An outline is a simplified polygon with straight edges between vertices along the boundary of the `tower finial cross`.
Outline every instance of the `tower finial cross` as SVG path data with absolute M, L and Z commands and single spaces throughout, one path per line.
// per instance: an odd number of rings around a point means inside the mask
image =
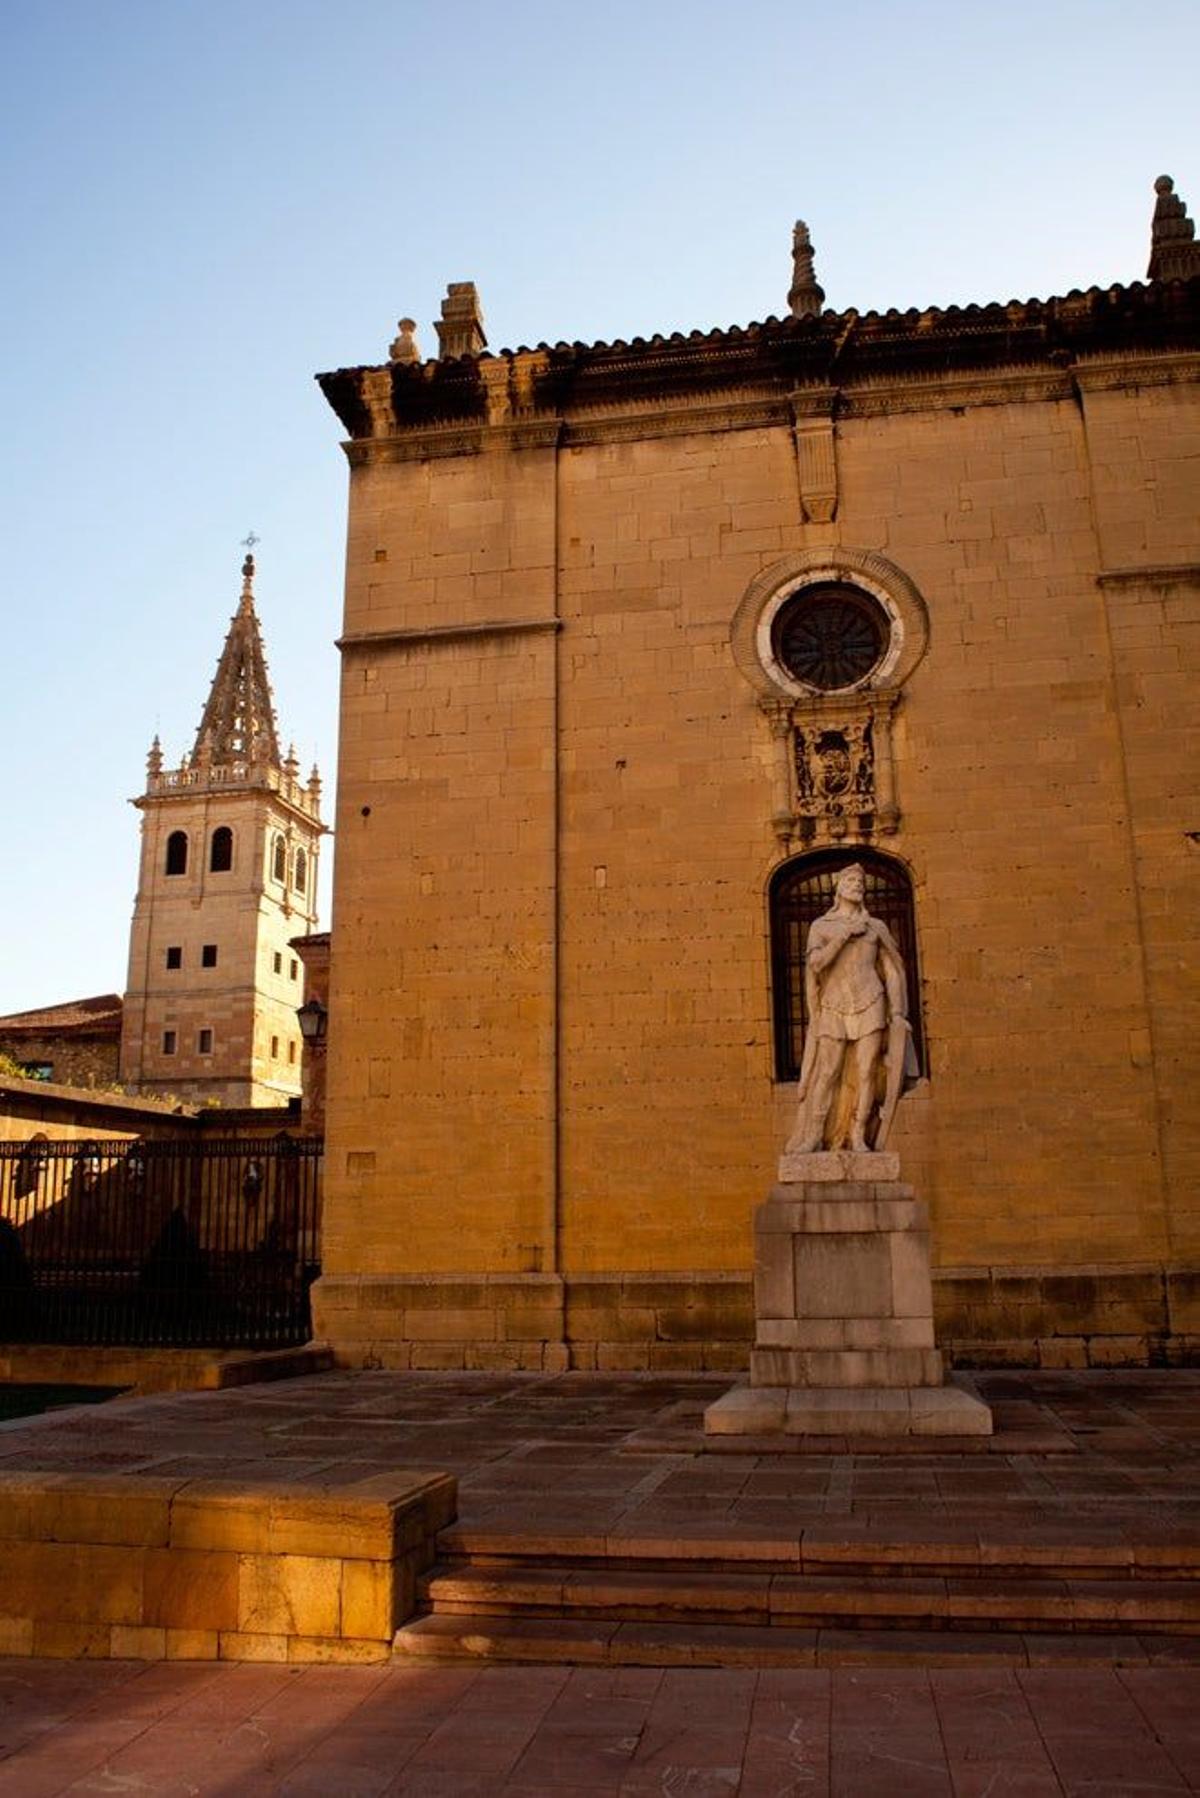
M 251 530 L 247 537 L 241 540 L 242 546 L 246 548 L 248 551 L 252 551 L 255 546 L 261 539 Z

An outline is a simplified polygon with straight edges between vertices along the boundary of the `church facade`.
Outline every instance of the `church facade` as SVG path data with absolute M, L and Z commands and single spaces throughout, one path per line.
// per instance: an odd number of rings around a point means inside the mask
M 317 768 L 302 782 L 294 750 L 282 755 L 253 590 L 254 561 L 246 556 L 241 591 L 190 755 L 168 769 L 156 737 L 148 757 L 146 789 L 134 802 L 142 816 L 141 854 L 121 1030 L 120 1075 L 126 1089 L 147 1096 L 167 1094 L 234 1107 L 282 1105 L 301 1094 L 302 1041 L 296 1013 L 304 997 L 304 970 L 294 942 L 314 926 L 322 822 Z
M 798 226 L 788 316 L 738 330 L 488 354 L 473 287 L 457 283 L 443 306 L 440 358 L 421 361 L 406 320 L 387 364 L 320 377 L 345 431 L 351 469 L 328 1067 L 325 1237 L 316 1326 L 346 1361 L 432 1367 L 738 1368 L 749 1354 L 751 1221 L 791 1127 L 804 1033 L 803 944 L 842 867 L 856 861 L 905 961 L 915 1058 L 889 1141 L 932 1213 L 939 1337 L 959 1360 L 1078 1365 L 1188 1358 L 1200 1342 L 1200 1128 L 1196 1092 L 1200 522 L 1200 268 L 1189 219 L 1162 179 L 1149 282 L 1025 303 L 879 315 L 823 310 L 806 233 Z

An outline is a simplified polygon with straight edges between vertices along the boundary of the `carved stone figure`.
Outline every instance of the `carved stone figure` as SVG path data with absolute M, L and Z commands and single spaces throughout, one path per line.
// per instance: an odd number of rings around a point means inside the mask
M 839 871 L 833 907 L 811 925 L 805 952 L 805 984 L 808 1024 L 797 1091 L 799 1112 L 785 1154 L 844 1148 L 859 1152 L 883 1150 L 906 1075 L 916 1077 L 917 1069 L 907 1012 L 907 983 L 901 956 L 887 927 L 864 908 L 865 878 L 861 865 L 853 864 Z

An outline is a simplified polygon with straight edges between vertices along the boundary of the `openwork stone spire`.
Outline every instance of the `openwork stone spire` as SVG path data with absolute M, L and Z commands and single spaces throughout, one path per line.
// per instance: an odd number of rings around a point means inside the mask
M 804 221 L 799 220 L 795 223 L 793 235 L 793 280 L 787 299 L 792 317 L 816 316 L 820 313 L 825 297 L 824 291 L 816 281 L 813 251 L 808 227 Z
M 231 624 L 196 737 L 193 759 L 218 767 L 237 762 L 250 762 L 281 767 L 272 695 L 253 596 L 254 557 L 248 553 L 242 566 L 243 584 L 239 605 Z
M 1173 178 L 1162 174 L 1154 181 L 1157 197 L 1152 224 L 1152 241 L 1148 277 L 1152 281 L 1187 279 L 1200 273 L 1200 245 L 1195 242 L 1195 228 L 1182 199 L 1175 195 Z

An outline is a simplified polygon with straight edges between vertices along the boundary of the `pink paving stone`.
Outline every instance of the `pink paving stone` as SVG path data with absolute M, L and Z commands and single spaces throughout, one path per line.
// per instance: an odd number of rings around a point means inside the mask
M 829 1784 L 831 1676 L 824 1670 L 801 1669 L 761 1673 L 757 1683 L 744 1759 L 742 1790 L 748 1793 L 781 1794 L 826 1792 Z
M 1200 1789 L 1200 1673 L 1154 1667 L 1123 1669 L 1117 1674 L 1120 1682 L 1170 1756 L 1171 1760 L 1191 1786 Z
M 1130 1794 L 1167 1794 L 1187 1791 L 1188 1785 L 1126 1689 L 1110 1669 L 1078 1672 L 1029 1670 L 1017 1676 L 1058 1777 L 1068 1791 L 1086 1789 L 1089 1798 L 1130 1798 Z
M 1014 1673 L 955 1669 L 932 1672 L 931 1685 L 956 1798 L 1042 1798 L 1057 1798 L 1061 1788 L 1027 1702 Z
M 831 1792 L 835 1798 L 948 1798 L 952 1792 L 938 1718 L 927 1672 L 899 1670 L 885 1673 L 854 1673 L 834 1680 L 831 1719 Z

